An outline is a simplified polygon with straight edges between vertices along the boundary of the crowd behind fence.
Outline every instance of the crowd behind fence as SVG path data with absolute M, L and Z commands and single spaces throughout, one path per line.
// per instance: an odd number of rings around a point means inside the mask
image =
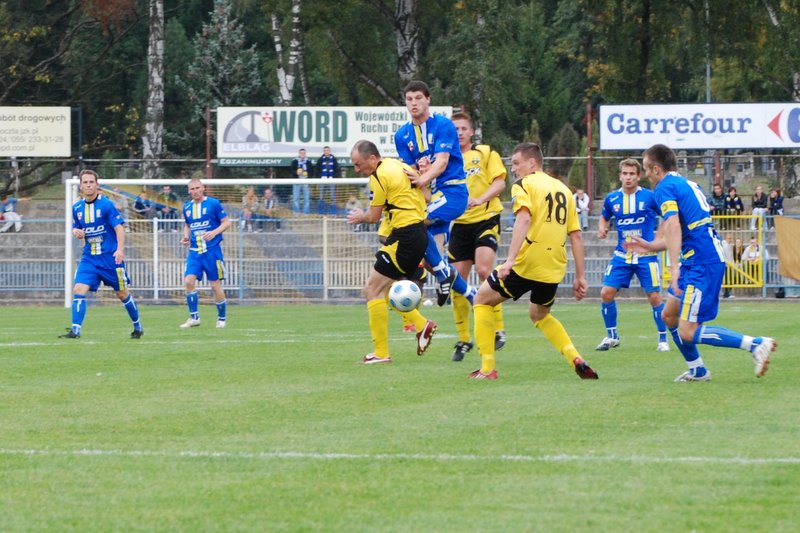
M 349 303 L 361 301 L 361 290 L 373 264 L 378 243 L 375 231 L 358 231 L 341 217 L 289 217 L 283 220 L 282 232 L 270 227 L 261 232 L 251 231 L 237 218 L 226 233 L 223 248 L 226 260 L 227 278 L 224 285 L 229 301 L 244 303 L 318 303 L 322 302 Z M 26 219 L 24 231 L 0 236 L 3 253 L 0 262 L 0 301 L 49 304 L 69 301 L 72 286 L 66 286 L 81 255 L 81 242 L 69 237 L 63 219 Z M 183 228 L 181 219 L 131 219 L 127 225 L 126 261 L 138 299 L 155 303 L 182 303 L 184 299 L 183 276 L 186 248 L 180 244 Z M 798 283 L 779 276 L 777 247 L 774 231 L 760 225 L 754 233 L 749 228 L 749 217 L 733 217 L 721 233 L 731 247 L 725 286 L 733 295 L 755 297 L 771 296 L 782 287 L 787 296 L 797 296 Z M 596 238 L 597 218 L 591 216 L 589 230 L 585 232 L 587 276 L 591 297 L 598 297 L 604 273 L 616 242 L 614 233 L 602 242 Z M 570 259 L 567 276 L 561 286 L 561 296 L 570 297 L 574 270 Z M 739 241 L 748 246 L 753 238 L 760 249 L 760 257 L 749 258 L 745 247 L 738 250 Z M 510 227 L 504 227 L 498 259 L 505 257 L 510 239 Z M 625 296 L 641 297 L 637 280 Z M 103 288 L 96 297 L 101 300 L 114 298 L 110 290 Z M 65 243 L 71 247 L 71 261 L 66 262 Z M 431 284 L 425 291 L 432 297 L 434 288 Z M 479 283 L 473 272 L 470 283 Z

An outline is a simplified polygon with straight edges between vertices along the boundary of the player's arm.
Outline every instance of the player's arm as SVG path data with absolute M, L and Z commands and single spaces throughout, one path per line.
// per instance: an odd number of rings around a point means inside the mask
M 483 194 L 476 198 L 469 198 L 468 203 L 468 207 L 472 207 L 484 204 L 490 201 L 501 194 L 506 188 L 505 178 L 504 174 L 499 176 L 495 177 L 491 184 Z
M 83 240 L 85 236 L 84 230 L 79 227 L 79 222 L 75 215 L 75 213 L 73 210 L 73 221 L 72 234 L 75 239 Z
M 435 161 L 429 165 L 424 169 L 420 169 L 422 172 L 418 175 L 409 175 L 409 177 L 414 184 L 419 187 L 427 185 L 444 172 L 449 161 L 450 156 L 450 152 L 440 152 L 436 154 Z
M 231 226 L 231 221 L 230 217 L 226 215 L 220 222 L 220 224 L 215 230 L 208 232 L 204 235 L 204 240 L 210 240 L 217 236 L 221 234 Z
M 598 238 L 602 240 L 606 238 L 609 232 L 609 223 L 610 221 L 601 215 L 599 219 L 598 228 Z
M 588 289 L 588 283 L 585 277 L 585 248 L 581 231 L 574 231 L 569 233 L 572 254 L 575 266 L 575 278 L 573 282 L 573 287 L 574 295 L 577 300 L 581 300 L 586 296 Z
M 117 243 L 117 248 L 114 253 L 115 264 L 121 264 L 124 260 L 124 247 L 126 238 L 125 227 L 123 223 L 120 223 L 113 227 L 116 235 Z
M 531 224 L 531 214 L 527 207 L 521 206 L 515 213 L 515 221 L 512 233 L 512 236 L 508 251 L 508 256 L 505 262 L 497 268 L 498 276 L 501 279 L 505 279 L 510 272 L 515 262 L 517 256 L 524 242 Z

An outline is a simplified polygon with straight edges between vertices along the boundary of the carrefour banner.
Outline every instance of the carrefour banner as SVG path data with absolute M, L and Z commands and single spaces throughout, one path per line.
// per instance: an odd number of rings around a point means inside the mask
M 393 135 L 410 117 L 405 107 L 219 107 L 217 111 L 217 157 L 221 165 L 243 165 L 274 166 L 289 165 L 292 159 L 297 157 L 299 149 L 304 148 L 309 159 L 316 160 L 323 152 L 324 146 L 330 146 L 332 152 L 342 164 L 350 164 L 350 151 L 357 140 L 367 139 L 375 143 L 383 156 L 397 157 Z M 451 117 L 452 107 L 431 107 L 431 112 Z
M 600 107 L 600 148 L 604 150 L 643 150 L 654 144 L 661 143 L 675 149 L 800 148 L 800 103 L 747 104 L 669 104 L 647 105 L 604 105 Z

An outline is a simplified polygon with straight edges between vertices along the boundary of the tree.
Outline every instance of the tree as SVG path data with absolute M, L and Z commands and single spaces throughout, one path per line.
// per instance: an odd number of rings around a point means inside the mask
M 148 96 L 145 120 L 145 133 L 142 139 L 142 156 L 144 160 L 144 178 L 158 178 L 159 168 L 157 159 L 162 157 L 164 118 L 164 9 L 163 0 L 149 0 L 150 8 L 150 33 L 148 51 Z
M 239 22 L 231 16 L 231 5 L 225 0 L 215 0 L 210 19 L 193 41 L 194 56 L 185 75 L 176 75 L 175 81 L 179 89 L 184 91 L 191 107 L 191 126 L 197 134 L 191 136 L 195 141 L 195 153 L 203 153 L 197 147 L 202 146 L 204 113 L 207 107 L 213 109 L 220 106 L 244 105 L 257 94 L 262 84 L 259 68 L 259 57 L 254 46 L 245 49 L 243 28 Z

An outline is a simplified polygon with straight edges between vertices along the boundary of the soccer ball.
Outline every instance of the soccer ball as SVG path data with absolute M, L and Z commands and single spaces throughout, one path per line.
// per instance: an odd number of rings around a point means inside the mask
M 422 296 L 421 290 L 415 282 L 407 280 L 401 280 L 393 283 L 389 290 L 389 302 L 398 312 L 407 312 L 417 308 Z

